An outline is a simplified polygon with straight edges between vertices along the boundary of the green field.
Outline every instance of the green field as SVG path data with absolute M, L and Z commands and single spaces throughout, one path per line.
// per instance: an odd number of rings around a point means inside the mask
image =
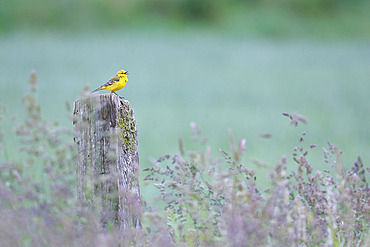
M 272 1 L 266 0 L 196 0 L 74 1 L 13 1 L 5 0 L 0 11 L 0 246 L 45 246 L 243 246 L 247 243 L 251 246 L 365 246 L 370 240 L 368 183 L 370 154 L 370 57 L 369 0 Z M 100 192 L 95 189 L 93 202 L 82 206 L 89 211 L 81 215 L 76 193 L 77 182 L 72 119 L 73 103 L 87 87 L 90 92 L 107 81 L 122 69 L 130 71 L 128 85 L 117 93 L 129 101 L 134 110 L 138 128 L 140 167 L 140 185 L 143 205 L 124 208 L 142 215 L 142 229 L 118 229 L 115 219 L 102 225 L 102 203 L 107 199 L 117 199 L 117 193 L 108 193 L 100 200 Z M 190 126 L 197 124 L 207 142 L 195 142 Z M 29 82 L 31 70 L 36 70 L 38 90 L 30 95 Z M 308 122 L 292 126 L 287 114 L 303 116 Z M 173 156 L 179 153 L 178 138 L 183 139 L 186 152 L 172 161 Z M 246 148 L 242 160 L 237 159 L 244 149 L 236 143 L 245 137 Z M 231 152 L 229 135 L 232 131 L 236 148 Z M 94 187 L 107 178 L 102 176 L 90 182 Z M 152 162 L 167 153 L 167 158 Z M 87 190 L 86 199 L 93 195 Z
M 305 143 L 318 145 L 310 154 L 315 167 L 322 167 L 322 147 L 327 147 L 326 142 L 330 141 L 342 149 L 344 162 L 350 167 L 359 154 L 367 164 L 370 158 L 369 104 L 370 50 L 367 42 L 335 42 L 294 40 L 280 41 L 271 41 L 238 37 L 227 37 L 213 33 L 195 32 L 172 33 L 166 32 L 139 33 L 130 31 L 118 34 L 100 33 L 92 35 L 69 36 L 56 34 L 12 35 L 1 38 L 0 101 L 8 108 L 9 124 L 4 123 L 4 127 L 18 122 L 9 119 L 16 114 L 21 120 L 22 110 L 19 98 L 27 91 L 27 84 L 31 69 L 36 69 L 39 80 L 39 97 L 44 118 L 51 122 L 57 121 L 72 129 L 65 107 L 67 100 L 70 106 L 86 84 L 93 90 L 123 68 L 130 72 L 128 85 L 118 93 L 131 102 L 138 124 L 141 167 L 149 166 L 148 159 L 168 153 L 177 153 L 177 137 L 184 137 L 186 146 L 191 147 L 189 122 L 195 121 L 209 139 L 215 153 L 221 148 L 228 150 L 228 129 L 232 129 L 237 138 L 245 137 L 247 141 L 246 162 L 254 158 L 272 165 L 285 153 L 289 158 L 301 132 L 307 131 Z M 282 116 L 283 112 L 303 114 L 308 120 L 308 124 L 297 127 L 289 126 L 289 119 Z M 7 140 L 10 157 L 17 157 L 17 151 L 11 146 L 12 140 Z M 271 133 L 273 138 L 267 140 L 259 137 L 259 133 Z

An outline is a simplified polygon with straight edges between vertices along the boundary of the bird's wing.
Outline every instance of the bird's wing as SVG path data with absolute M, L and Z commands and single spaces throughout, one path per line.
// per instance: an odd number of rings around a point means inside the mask
M 116 76 L 112 78 L 101 87 L 105 87 L 110 86 L 112 85 L 120 80 L 120 77 Z
M 92 93 L 93 93 L 100 90 L 105 89 L 107 87 L 112 85 L 120 80 L 120 77 L 116 76 L 112 78 L 100 87 L 97 89 L 91 92 Z

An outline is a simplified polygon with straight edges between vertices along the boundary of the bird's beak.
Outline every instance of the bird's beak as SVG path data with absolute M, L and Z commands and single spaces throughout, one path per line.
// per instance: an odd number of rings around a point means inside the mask
M 128 75 L 129 74 L 127 70 L 125 74 Z

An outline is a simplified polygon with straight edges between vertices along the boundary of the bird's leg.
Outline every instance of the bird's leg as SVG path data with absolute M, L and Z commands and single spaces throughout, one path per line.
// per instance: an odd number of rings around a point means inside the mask
M 124 99 L 125 98 L 120 96 L 114 92 L 110 92 L 113 93 L 119 97 L 120 99 Z

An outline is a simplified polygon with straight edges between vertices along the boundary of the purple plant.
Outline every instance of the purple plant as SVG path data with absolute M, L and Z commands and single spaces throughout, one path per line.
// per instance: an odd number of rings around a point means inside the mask
M 359 157 L 350 170 L 342 163 L 340 150 L 329 142 L 327 147 L 323 148 L 325 170 L 314 170 L 309 161 L 309 150 L 317 145 L 304 145 L 305 132 L 299 137 L 298 144 L 293 149 L 291 159 L 284 155 L 272 169 L 257 161 L 253 161 L 259 168 L 268 170 L 270 174 L 270 184 L 267 188 L 259 183 L 255 172 L 249 165 L 243 164 L 243 155 L 246 149 L 246 139 L 240 139 L 237 143 L 229 130 L 230 151 L 218 150 L 214 152 L 196 124 L 191 122 L 192 138 L 200 148 L 196 150 L 187 150 L 181 138 L 179 140 L 179 154 L 164 156 L 152 162 L 152 167 L 145 169 L 146 174 L 145 181 L 157 189 L 164 206 L 163 210 L 155 210 L 144 204 L 143 229 L 121 229 L 110 223 L 107 228 L 102 229 L 99 210 L 77 216 L 76 197 L 75 154 L 73 143 L 64 141 L 63 135 L 70 137 L 68 131 L 54 124 L 50 124 L 42 119 L 41 108 L 35 97 L 37 79 L 33 72 L 30 80 L 31 92 L 22 99 L 26 112 L 25 121 L 16 128 L 16 133 L 19 139 L 19 156 L 17 160 L 10 160 L 6 154 L 5 141 L 0 133 L 0 189 L 0 246 L 173 246 L 359 246 L 367 246 L 370 241 L 370 191 L 368 183 L 369 169 Z M 284 113 L 294 126 L 308 121 L 301 115 Z M 292 173 L 286 168 L 289 161 L 297 166 Z M 4 113 L 4 108 L 0 106 L 0 115 Z M 271 137 L 267 133 L 262 137 Z

